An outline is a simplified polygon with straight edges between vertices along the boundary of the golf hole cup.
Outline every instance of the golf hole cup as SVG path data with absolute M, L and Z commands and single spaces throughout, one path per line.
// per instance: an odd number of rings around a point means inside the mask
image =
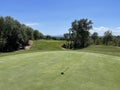
M 61 75 L 64 75 L 64 72 L 61 72 Z

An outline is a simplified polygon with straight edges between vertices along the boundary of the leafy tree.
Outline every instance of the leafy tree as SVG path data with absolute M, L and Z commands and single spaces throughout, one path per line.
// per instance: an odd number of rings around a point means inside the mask
M 104 34 L 103 41 L 105 45 L 109 45 L 110 41 L 112 41 L 112 32 L 108 30 L 108 32 L 107 30 Z
M 29 40 L 33 40 L 34 39 L 33 34 L 34 30 L 31 28 L 23 24 L 22 24 L 18 21 L 13 19 L 12 17 L 8 16 L 6 17 L 0 17 L 0 52 L 3 51 L 1 52 L 6 51 L 12 51 L 20 49 L 21 47 L 23 48 L 27 45 Z M 40 35 L 43 33 L 39 33 Z
M 113 45 L 118 46 L 120 46 L 120 36 L 113 36 L 113 41 L 112 39 Z
M 72 27 L 68 30 L 71 30 L 71 34 L 69 35 L 71 35 L 71 39 L 72 39 L 74 43 L 73 42 L 74 46 L 73 44 L 74 48 L 83 48 L 88 46 L 89 45 L 88 41 L 89 43 L 89 30 L 92 29 L 92 24 L 93 24 L 91 20 L 86 19 L 82 19 L 80 20 L 76 21 L 78 20 L 76 20 L 72 22 Z
M 34 35 L 34 39 L 37 40 L 40 38 L 40 34 L 38 30 L 34 30 L 33 35 Z
M 53 38 L 49 35 L 46 35 L 45 38 L 47 40 L 49 40 Z
M 44 38 L 44 35 L 40 32 L 38 30 L 34 30 L 33 35 L 35 40 L 42 39 Z
M 67 40 L 68 40 L 69 36 L 69 34 L 67 33 L 64 34 L 64 39 Z
M 34 40 L 33 32 L 34 32 L 32 28 L 27 26 L 26 29 L 26 33 L 29 40 Z
M 4 37 L 4 29 L 3 31 L 4 27 L 4 18 L 2 17 L 0 17 L 0 51 L 3 51 L 3 49 L 5 45 L 6 41 Z
M 39 36 L 40 34 L 39 39 L 43 39 L 44 37 L 44 35 L 40 32 L 39 31 Z
M 101 38 L 97 38 L 95 42 L 96 45 L 100 45 L 102 41 L 101 42 Z
M 23 23 L 19 29 L 20 29 L 20 33 L 22 34 L 19 34 L 20 40 L 19 38 L 20 46 L 21 48 L 25 48 L 23 47 L 25 46 L 28 44 L 28 40 L 29 42 L 28 36 L 26 32 L 26 27 Z
M 94 44 L 96 44 L 96 40 L 98 44 L 98 33 L 96 32 L 94 32 L 91 37 L 92 37 Z

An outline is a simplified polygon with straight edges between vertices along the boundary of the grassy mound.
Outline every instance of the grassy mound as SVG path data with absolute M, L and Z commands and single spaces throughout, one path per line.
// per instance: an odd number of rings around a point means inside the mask
M 120 74 L 120 59 L 118 56 L 106 55 L 102 54 L 85 52 L 71 51 L 49 51 L 44 52 L 41 52 L 27 53 L 12 55 L 0 57 L 0 90 L 120 90 L 120 78 L 119 80 Z M 64 72 L 64 75 L 61 75 L 61 72 Z
M 61 47 L 63 43 L 64 45 L 65 41 L 53 40 L 36 40 L 38 41 L 34 41 L 34 43 L 31 49 L 31 51 L 49 51 L 58 50 L 56 51 L 60 50 L 63 50 L 63 48 Z
M 62 44 L 66 43 L 66 41 L 50 40 L 36 40 L 38 41 L 34 41 L 34 43 L 30 50 L 25 50 L 9 53 L 0 53 L 0 57 L 3 56 L 12 55 L 26 53 L 38 52 L 49 51 L 68 51 L 68 50 L 61 47 Z M 120 56 L 120 47 L 111 46 L 97 45 L 92 45 L 88 47 L 83 49 L 76 50 L 76 51 L 85 52 L 99 53 L 104 54 L 118 56 Z
M 77 51 L 87 52 L 96 53 L 97 53 L 109 55 L 116 56 L 120 56 L 120 47 L 112 46 L 98 45 L 92 45 L 87 48 L 81 49 Z
M 3 56 L 13 55 L 25 53 L 39 52 L 48 51 L 61 51 L 66 50 L 60 46 L 62 45 L 62 44 L 66 42 L 67 41 L 50 40 L 36 40 L 35 42 L 34 40 L 32 47 L 30 49 L 26 50 L 22 50 L 14 52 L 10 53 L 12 52 L 8 53 L 0 53 L 0 57 Z

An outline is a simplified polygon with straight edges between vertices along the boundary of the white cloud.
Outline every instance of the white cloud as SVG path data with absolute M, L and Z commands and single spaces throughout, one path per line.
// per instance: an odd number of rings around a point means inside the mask
M 119 30 L 120 30 L 120 27 L 115 28 Z
M 111 32 L 115 33 L 113 34 L 120 35 L 120 27 L 116 27 L 116 28 L 112 30 L 115 30 Z
M 101 27 L 93 27 L 93 30 L 90 30 L 91 33 L 97 32 L 100 36 L 104 35 L 104 31 L 105 32 L 109 30 L 113 32 L 111 33 L 114 35 L 120 35 L 120 27 L 108 28 L 110 27 L 99 26 Z
M 32 22 L 34 23 L 25 23 L 25 25 L 30 26 L 38 26 L 39 24 L 40 23 L 36 23 Z

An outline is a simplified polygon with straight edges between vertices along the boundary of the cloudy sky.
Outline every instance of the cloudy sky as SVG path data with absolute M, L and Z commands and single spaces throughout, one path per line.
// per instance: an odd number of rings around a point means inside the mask
M 89 31 L 92 32 L 90 33 L 97 32 L 100 34 L 98 35 L 103 35 L 104 32 L 108 30 L 111 30 L 114 35 L 120 35 L 120 0 L 0 0 L 0 16 L 11 16 L 16 19 L 20 21 L 20 22 L 32 27 L 40 31 L 44 34 L 55 35 L 61 35 L 67 32 L 68 32 L 68 30 L 71 26 L 71 22 L 75 20 L 76 19 L 78 20 L 82 18 L 88 18 L 88 19 L 93 21 L 94 22 L 93 26 L 93 30 Z

